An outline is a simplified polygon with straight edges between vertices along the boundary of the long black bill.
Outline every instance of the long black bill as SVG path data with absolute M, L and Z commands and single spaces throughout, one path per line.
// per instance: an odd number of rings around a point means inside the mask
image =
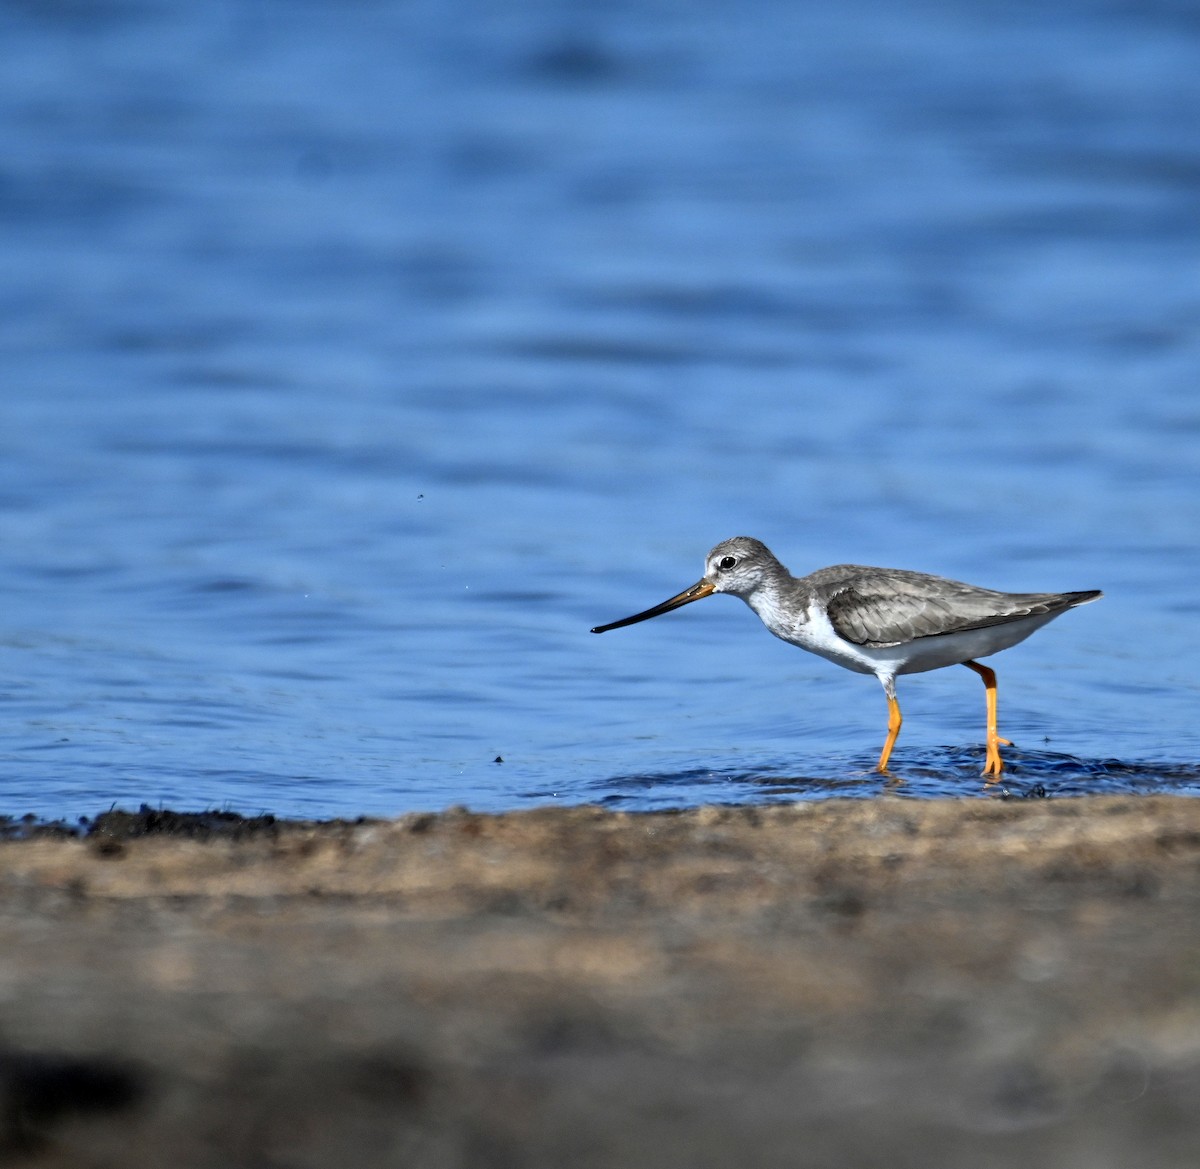
M 592 633 L 600 633 L 641 622 L 705 597 L 714 592 L 714 587 L 707 579 L 703 579 L 695 585 L 654 607 L 645 611 L 612 623 L 593 628 Z

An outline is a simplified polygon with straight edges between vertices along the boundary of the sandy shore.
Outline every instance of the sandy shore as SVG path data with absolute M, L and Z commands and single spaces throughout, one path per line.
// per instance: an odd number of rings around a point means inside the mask
M 19 1166 L 704 1167 L 742 1166 L 1194 1169 L 1200 1161 L 1200 799 L 1119 798 L 921 802 L 893 798 L 627 816 L 582 807 L 483 817 L 459 811 L 384 822 L 315 825 L 229 818 L 103 817 L 86 840 L 40 836 L 0 844 L 0 1163 Z

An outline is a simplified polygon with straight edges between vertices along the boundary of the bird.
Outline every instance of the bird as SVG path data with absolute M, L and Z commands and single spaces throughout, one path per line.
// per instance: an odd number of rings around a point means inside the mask
M 888 703 L 888 732 L 875 770 L 885 775 L 903 722 L 896 691 L 896 676 L 961 664 L 978 674 L 985 684 L 987 717 L 985 776 L 997 778 L 1005 768 L 998 746 L 1012 744 L 997 733 L 997 679 L 992 669 L 976 660 L 1012 647 L 1067 610 L 1101 598 L 1101 590 L 1054 593 L 1006 593 L 912 570 L 843 564 L 822 568 L 802 577 L 793 577 L 764 543 L 752 537 L 740 536 L 719 542 L 706 556 L 704 575 L 697 583 L 650 609 L 590 630 L 598 634 L 647 620 L 721 592 L 742 598 L 774 636 L 860 674 L 874 674 L 883 687 Z

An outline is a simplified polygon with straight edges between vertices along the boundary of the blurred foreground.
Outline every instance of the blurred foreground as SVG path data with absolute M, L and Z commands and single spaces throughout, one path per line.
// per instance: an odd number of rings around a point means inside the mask
M 387 822 L 309 824 L 155 815 L 102 817 L 86 840 L 42 836 L 0 843 L 0 1161 L 17 1166 L 703 1166 L 1054 1166 L 1192 1168 L 1200 1141 L 1200 800 L 1107 797 L 1049 801 L 834 801 L 793 806 L 626 815 L 578 807 L 486 816 L 454 811 Z

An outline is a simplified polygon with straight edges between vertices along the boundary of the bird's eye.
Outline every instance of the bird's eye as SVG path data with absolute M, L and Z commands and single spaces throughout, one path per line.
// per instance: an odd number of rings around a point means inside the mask
M 738 562 L 736 557 L 732 556 L 725 556 L 718 562 L 718 568 L 722 570 L 729 570 L 736 566 Z

